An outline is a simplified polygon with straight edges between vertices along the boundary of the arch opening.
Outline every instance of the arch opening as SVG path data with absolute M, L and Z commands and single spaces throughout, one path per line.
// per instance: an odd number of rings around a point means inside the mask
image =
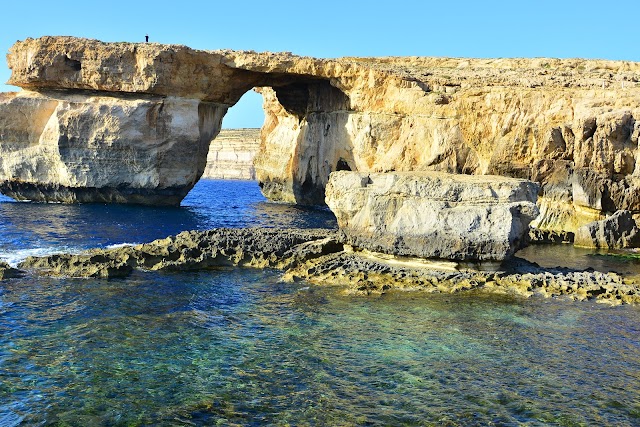
M 252 72 L 244 71 L 240 84 L 230 86 L 228 92 L 236 102 L 227 109 L 218 133 L 210 142 L 202 179 L 241 179 L 257 181 L 264 196 L 271 200 L 304 205 L 324 205 L 324 191 L 330 173 L 337 170 L 357 170 L 347 125 L 352 111 L 349 97 L 328 79 L 302 75 Z
M 235 105 L 229 108 L 223 119 L 220 132 L 212 138 L 209 144 L 206 165 L 202 177 L 205 179 L 242 180 L 256 181 L 256 174 L 253 161 L 260 147 L 260 129 L 264 120 L 264 112 L 262 108 L 262 96 L 253 90 L 248 90 Z

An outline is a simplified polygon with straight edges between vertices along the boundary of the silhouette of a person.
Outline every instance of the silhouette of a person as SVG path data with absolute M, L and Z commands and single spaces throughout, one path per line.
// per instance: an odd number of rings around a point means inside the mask
M 145 42 L 149 42 L 149 38 L 148 34 L 146 35 L 145 36 Z

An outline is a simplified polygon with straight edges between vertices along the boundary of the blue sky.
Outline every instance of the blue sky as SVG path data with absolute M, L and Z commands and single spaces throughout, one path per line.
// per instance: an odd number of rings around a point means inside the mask
M 102 2 L 86 1 L 24 1 L 14 0 L 1 5 L 3 19 L 0 25 L 0 51 L 6 52 L 16 40 L 45 35 L 70 35 L 110 41 L 143 41 L 147 32 L 153 42 L 183 44 L 200 49 L 230 48 L 263 51 L 290 51 L 297 54 L 321 57 L 362 56 L 438 56 L 473 57 L 571 57 L 617 59 L 640 61 L 640 30 L 636 22 L 640 6 L 637 1 L 623 0 L 613 2 L 591 1 L 477 1 L 391 1 L 385 2 L 334 0 L 300 1 L 193 1 L 111 0 Z M 226 116 L 223 127 L 258 127 L 262 124 L 261 97 L 249 92 Z M 7 82 L 10 73 L 5 61 L 0 61 L 0 82 Z M 0 91 L 10 91 L 16 88 L 0 84 Z

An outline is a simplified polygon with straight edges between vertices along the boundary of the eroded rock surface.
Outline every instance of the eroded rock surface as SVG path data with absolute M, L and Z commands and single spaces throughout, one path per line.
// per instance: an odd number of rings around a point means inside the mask
M 501 261 L 509 257 L 522 246 L 529 229 L 529 223 L 539 214 L 535 203 L 539 187 L 531 181 L 494 176 L 459 175 L 437 172 L 414 172 L 364 173 L 343 171 L 332 173 L 326 191 L 326 202 L 336 216 L 340 230 L 345 234 L 346 242 L 356 247 L 394 255 L 457 260 L 488 261 Z
M 531 179 L 541 184 L 540 216 L 533 224 L 542 230 L 575 232 L 578 227 L 621 209 L 640 212 L 640 168 L 638 164 L 638 138 L 640 134 L 640 64 L 632 62 L 567 59 L 358 58 L 316 59 L 284 53 L 220 51 L 202 51 L 175 45 L 111 43 L 68 37 L 44 37 L 15 43 L 7 57 L 12 73 L 10 83 L 47 97 L 28 111 L 43 121 L 59 101 L 52 91 L 98 103 L 103 96 L 119 98 L 124 103 L 152 97 L 192 100 L 199 108 L 172 114 L 170 130 L 183 128 L 178 124 L 200 122 L 202 107 L 216 117 L 199 132 L 174 139 L 171 133 L 155 138 L 142 138 L 160 152 L 175 141 L 176 148 L 199 151 L 195 157 L 174 163 L 183 175 L 157 183 L 145 165 L 129 169 L 130 177 L 119 184 L 118 192 L 146 193 L 154 204 L 154 192 L 170 191 L 177 198 L 199 177 L 206 153 L 202 139 L 217 134 L 217 119 L 251 87 L 261 87 L 266 115 L 260 152 L 256 158 L 256 175 L 264 193 L 271 199 L 306 204 L 324 203 L 324 189 L 333 170 L 369 172 L 432 170 L 480 175 L 490 174 Z M 0 170 L 0 180 L 17 197 L 62 193 L 61 200 L 74 199 L 65 192 L 94 187 L 83 183 L 84 175 L 74 176 L 75 163 L 91 160 L 89 155 L 57 160 L 55 143 L 45 155 L 40 148 L 30 148 L 58 168 L 58 174 L 33 173 L 29 151 L 14 144 L 31 145 L 40 140 L 38 122 L 19 126 L 1 125 L 0 143 L 25 159 L 25 163 Z M 127 151 L 114 148 L 127 144 L 124 136 L 102 148 L 115 163 L 128 164 Z M 64 153 L 66 141 L 75 141 L 74 127 L 57 126 L 61 133 L 58 144 Z M 77 142 L 95 151 L 89 141 L 102 141 L 100 133 L 89 128 Z M 99 190 L 89 192 L 99 194 L 113 191 L 109 181 Z M 112 165 L 108 175 L 119 175 Z
M 168 97 L 146 96 L 134 97 L 110 96 L 106 93 L 76 94 L 62 91 L 34 92 L 25 91 L 0 97 L 0 192 L 19 200 L 67 202 L 109 202 L 160 205 L 177 205 L 200 178 L 206 166 L 206 155 L 211 139 L 218 133 L 226 107 L 191 99 Z
M 56 254 L 43 257 L 30 257 L 20 264 L 21 269 L 35 269 L 48 274 L 75 277 L 126 277 L 136 268 L 151 270 L 178 270 L 201 269 L 228 266 L 279 267 L 290 266 L 316 256 L 342 249 L 342 245 L 337 242 L 335 233 L 322 229 L 288 229 L 282 230 L 255 228 L 248 229 L 216 229 L 205 231 L 186 231 L 174 236 L 144 244 L 111 249 L 97 249 L 79 254 Z
M 517 258 L 512 259 L 498 271 L 484 271 L 462 268 L 454 263 L 433 264 L 424 260 L 390 256 L 383 256 L 365 251 L 354 251 L 340 242 L 337 232 L 329 230 L 254 229 L 218 229 L 199 232 L 184 232 L 174 236 L 141 245 L 102 250 L 93 250 L 79 254 L 62 254 L 29 258 L 18 267 L 40 274 L 77 277 L 126 277 L 135 269 L 176 271 L 235 266 L 282 269 L 284 281 L 303 279 L 319 285 L 339 286 L 347 293 L 361 295 L 379 294 L 395 290 L 449 293 L 472 290 L 530 296 L 535 294 L 551 297 L 563 296 L 578 300 L 592 300 L 614 304 L 629 303 L 640 303 L 640 286 L 637 281 L 616 274 L 558 268 L 546 269 Z
M 0 280 L 4 280 L 7 279 L 20 277 L 23 275 L 23 271 L 20 270 L 12 267 L 7 263 L 2 261 L 0 261 Z
M 631 248 L 636 247 L 640 245 L 640 232 L 632 216 L 631 212 L 622 210 L 603 220 L 592 222 L 578 228 L 575 234 L 574 245 L 584 247 L 612 249 Z

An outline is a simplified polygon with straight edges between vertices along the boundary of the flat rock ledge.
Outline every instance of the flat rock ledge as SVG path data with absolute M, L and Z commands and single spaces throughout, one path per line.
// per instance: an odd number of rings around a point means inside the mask
M 354 250 L 340 240 L 340 235 L 336 230 L 316 229 L 272 229 L 248 228 L 182 232 L 177 235 L 145 244 L 109 249 L 95 249 L 79 254 L 61 254 L 42 257 L 30 257 L 18 266 L 35 274 L 57 276 L 110 278 L 127 276 L 137 269 L 175 271 L 207 269 L 234 266 L 278 269 L 283 271 L 283 281 L 305 280 L 315 284 L 342 287 L 347 294 L 364 295 L 377 295 L 393 291 L 418 291 L 432 293 L 452 293 L 472 290 L 530 297 L 537 294 L 549 297 L 567 297 L 574 300 L 591 300 L 613 304 L 640 304 L 640 286 L 638 282 L 615 273 L 604 273 L 590 270 L 582 271 L 561 268 L 545 269 L 516 257 L 501 266 L 501 271 L 482 271 L 461 268 L 457 263 L 431 263 L 425 260 L 405 258 Z

